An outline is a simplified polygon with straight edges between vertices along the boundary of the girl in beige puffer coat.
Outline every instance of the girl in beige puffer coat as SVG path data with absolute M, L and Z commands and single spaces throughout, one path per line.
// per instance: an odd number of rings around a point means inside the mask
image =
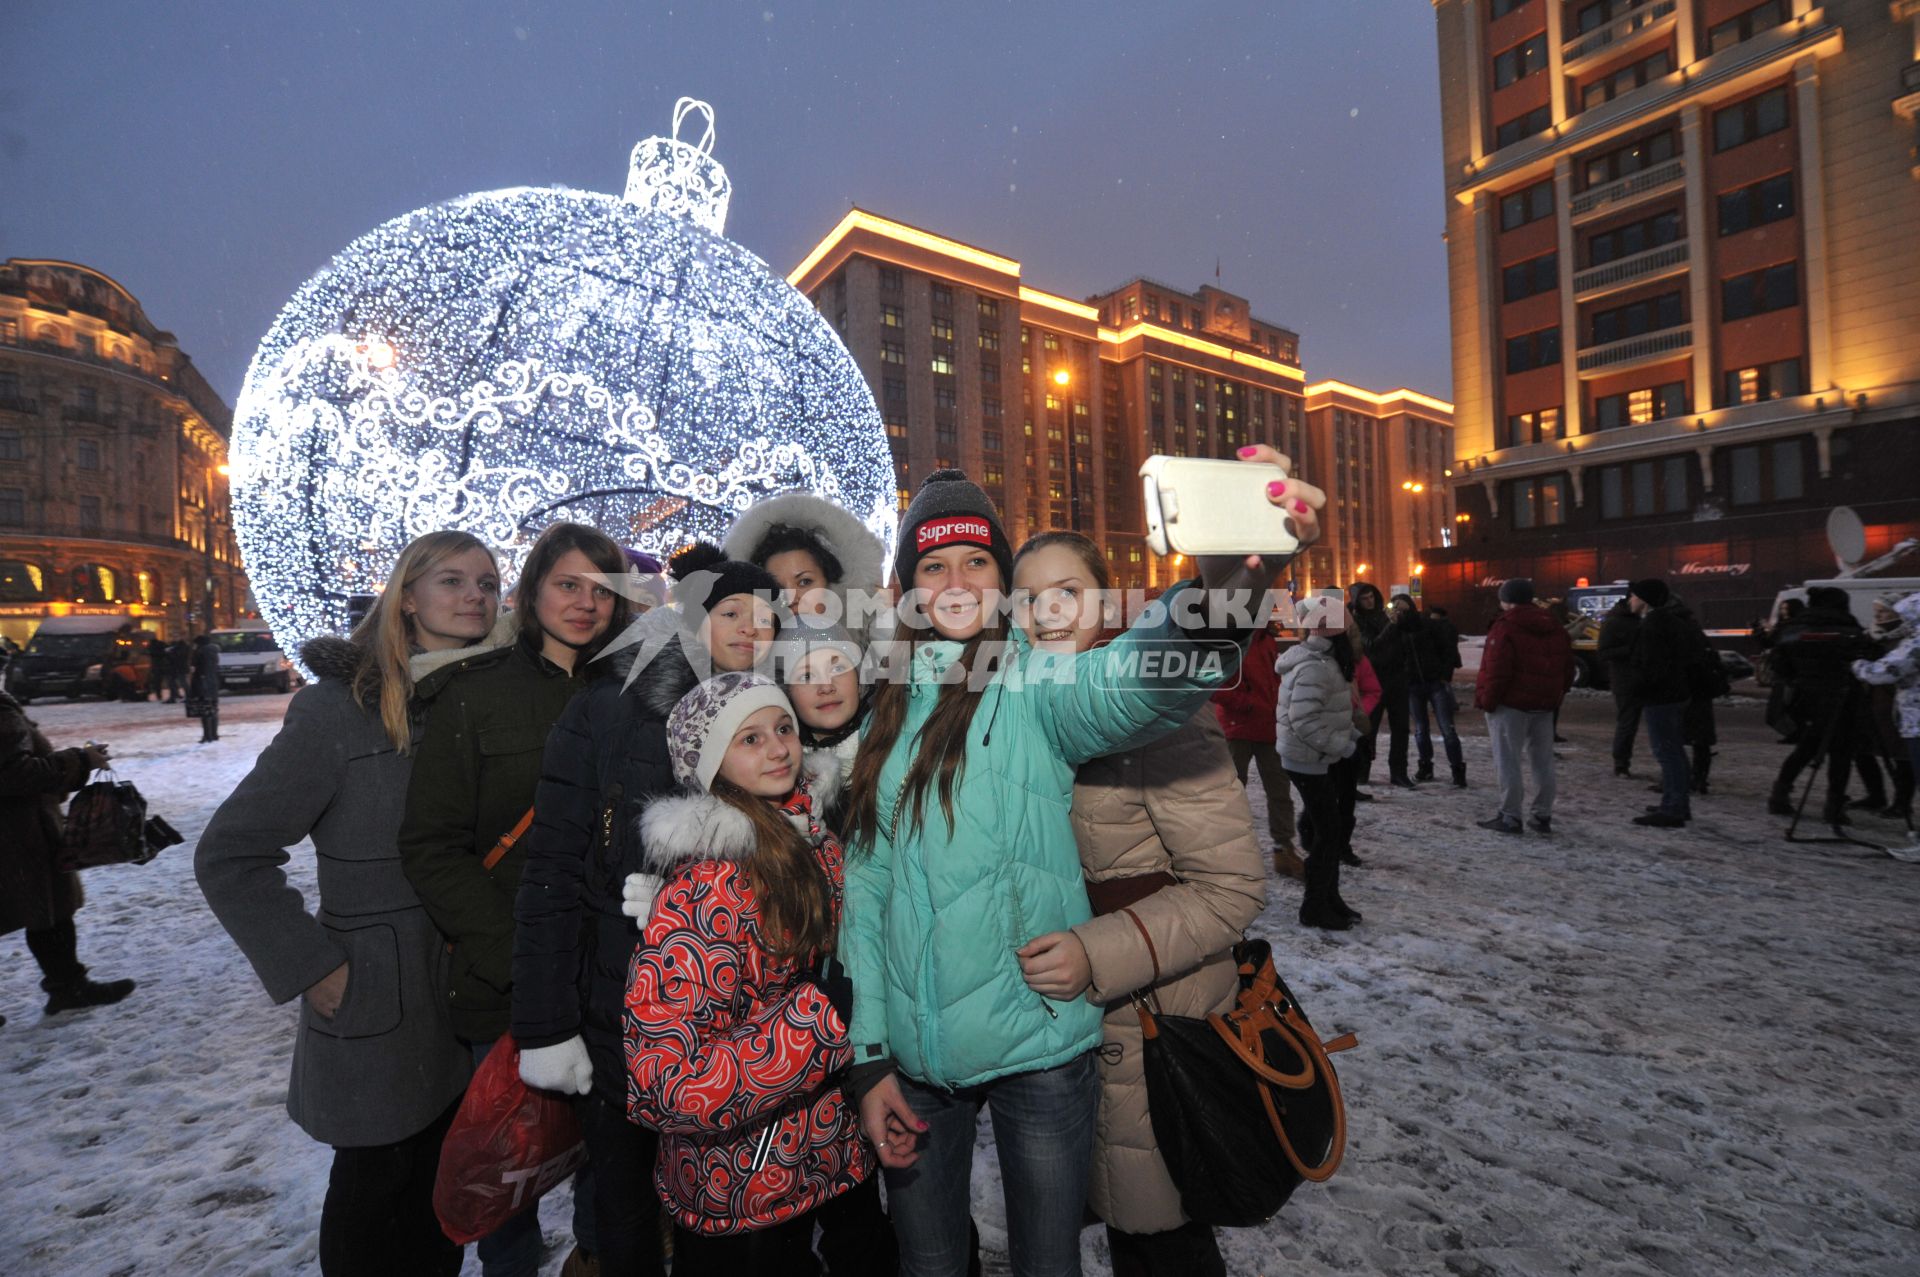
M 1068 932 L 1040 937 L 1022 951 L 1029 982 L 1046 996 L 1086 995 L 1105 1006 L 1100 1100 L 1088 1204 L 1106 1222 L 1115 1277 L 1139 1274 L 1225 1274 L 1211 1228 L 1188 1220 L 1155 1141 L 1149 1118 L 1140 1020 L 1129 995 L 1151 991 L 1162 1012 L 1197 1017 L 1231 1009 L 1239 988 L 1230 949 L 1265 906 L 1265 871 L 1248 804 L 1211 706 L 1204 706 L 1187 726 L 1143 747 L 1093 760 L 1080 768 L 1073 795 L 1072 819 L 1095 917 Z M 1082 652 L 1099 640 L 1103 620 L 1086 596 L 1109 587 L 1103 556 L 1092 543 L 1075 533 L 1045 533 L 1026 542 L 1015 559 L 1014 580 L 1019 622 L 1037 645 Z

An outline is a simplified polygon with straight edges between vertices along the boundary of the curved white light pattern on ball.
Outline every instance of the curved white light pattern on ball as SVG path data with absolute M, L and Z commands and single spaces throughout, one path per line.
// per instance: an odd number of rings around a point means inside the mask
M 259 347 L 237 407 L 231 458 L 236 532 L 261 611 L 286 645 L 346 627 L 350 597 L 377 591 L 407 539 L 438 527 L 464 527 L 500 549 L 507 578 L 543 526 L 574 518 L 657 555 L 699 536 L 718 541 L 738 511 L 765 495 L 803 487 L 853 509 L 891 546 L 896 520 L 892 459 L 868 386 L 830 326 L 764 262 L 719 234 L 731 185 L 712 155 L 711 111 L 683 99 L 675 119 L 703 110 L 709 126 L 699 145 L 658 137 L 637 146 L 626 196 L 523 188 L 467 196 L 395 219 L 352 243 L 293 297 Z

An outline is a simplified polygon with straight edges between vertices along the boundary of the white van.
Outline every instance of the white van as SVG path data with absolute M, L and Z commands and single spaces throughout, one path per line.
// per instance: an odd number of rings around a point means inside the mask
M 223 692 L 231 689 L 268 687 L 279 693 L 286 693 L 302 680 L 287 655 L 280 649 L 266 622 L 242 622 L 235 628 L 212 631 L 211 636 L 219 650 L 221 688 Z

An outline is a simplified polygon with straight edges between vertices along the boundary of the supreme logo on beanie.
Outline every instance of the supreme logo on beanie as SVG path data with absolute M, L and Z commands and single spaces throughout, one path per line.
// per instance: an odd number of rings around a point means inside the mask
M 926 553 L 951 545 L 975 545 L 988 549 L 1001 569 L 1003 587 L 1010 587 L 1012 575 L 1012 547 L 1002 527 L 997 509 L 986 492 L 957 469 L 940 469 L 928 476 L 912 499 L 900 523 L 901 532 L 894 565 L 896 581 L 902 589 L 911 589 L 915 566 Z

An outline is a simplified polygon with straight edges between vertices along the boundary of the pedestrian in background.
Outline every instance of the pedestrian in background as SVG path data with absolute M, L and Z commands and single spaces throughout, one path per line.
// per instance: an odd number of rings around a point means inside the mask
M 1359 753 L 1358 784 L 1369 784 L 1372 763 L 1377 751 L 1377 737 L 1383 717 L 1389 728 L 1389 783 L 1396 788 L 1415 788 L 1408 769 L 1410 663 L 1406 630 L 1395 624 L 1380 590 L 1369 582 L 1357 581 L 1348 586 L 1349 607 L 1355 619 L 1360 647 L 1355 656 L 1366 658 L 1381 689 L 1381 699 L 1370 711 L 1371 726 Z
M 1691 772 L 1685 748 L 1687 711 L 1705 676 L 1705 662 L 1717 660 L 1689 611 L 1673 597 L 1664 580 L 1650 578 L 1632 583 L 1628 602 L 1641 619 L 1630 659 L 1633 691 L 1641 704 L 1650 749 L 1661 769 L 1661 802 L 1633 820 L 1638 825 L 1659 828 L 1683 827 L 1691 818 Z
M 1359 666 L 1338 599 L 1317 596 L 1301 604 L 1296 623 L 1304 639 L 1281 656 L 1278 669 L 1281 678 L 1276 718 L 1277 747 L 1292 785 L 1298 790 L 1308 818 L 1300 823 L 1306 841 L 1305 892 L 1298 915 L 1302 925 L 1329 930 L 1347 930 L 1362 919 L 1343 899 L 1339 887 L 1340 865 L 1349 849 L 1353 825 L 1351 797 L 1365 723 L 1378 722 L 1359 712 L 1354 682 Z
M 1623 597 L 1609 609 L 1600 626 L 1595 657 L 1606 672 L 1615 709 L 1615 723 L 1612 744 L 1614 774 L 1618 777 L 1629 777 L 1634 744 L 1640 728 L 1642 707 L 1634 691 L 1631 663 L 1633 645 L 1641 621 L 1627 598 Z
M 219 741 L 219 705 L 221 689 L 219 646 L 210 633 L 203 633 L 196 638 L 191 659 L 191 674 L 188 689 L 189 698 L 197 701 L 201 710 L 200 718 L 202 729 L 201 743 Z
M 1901 625 L 1897 643 L 1881 658 L 1858 660 L 1852 667 L 1853 675 L 1871 687 L 1889 687 L 1893 689 L 1898 730 L 1906 748 L 1910 773 L 1920 773 L 1920 593 L 1912 593 L 1893 603 L 1890 609 Z M 1920 835 L 1915 834 L 1910 811 L 1907 815 L 1908 841 L 1904 846 L 1889 847 L 1890 854 L 1903 861 L 1920 862 Z
M 1431 608 L 1423 617 L 1409 594 L 1394 596 L 1395 612 L 1405 611 L 1402 623 L 1409 629 L 1409 653 L 1412 675 L 1409 685 L 1410 709 L 1417 751 L 1416 781 L 1434 780 L 1434 749 L 1429 724 L 1429 710 L 1439 731 L 1450 766 L 1451 781 L 1455 788 L 1466 788 L 1464 757 L 1455 723 L 1457 708 L 1452 685 L 1453 672 L 1463 665 L 1458 650 L 1459 636 L 1443 608 Z
M 0 691 L 0 936 L 24 929 L 28 948 L 42 972 L 41 988 L 48 994 L 44 1015 L 119 1002 L 136 987 L 130 978 L 97 984 L 88 978 L 88 968 L 78 961 L 74 916 L 84 899 L 78 874 L 58 867 L 62 828 L 61 803 L 85 784 L 91 772 L 109 766 L 110 750 L 99 742 L 55 751 L 10 692 Z
M 1575 668 L 1571 641 L 1564 627 L 1536 603 L 1531 580 L 1511 577 L 1498 590 L 1502 614 L 1490 627 L 1476 684 L 1476 705 L 1486 713 L 1501 807 L 1493 818 L 1479 822 L 1480 827 L 1507 834 L 1521 834 L 1525 789 L 1523 766 L 1531 771 L 1534 791 L 1530 825 L 1538 833 L 1549 834 L 1556 786 L 1553 750 L 1553 719 L 1573 682 Z
M 188 686 L 192 655 L 190 643 L 177 639 L 166 645 L 164 668 L 169 703 L 175 703 L 189 696 Z

